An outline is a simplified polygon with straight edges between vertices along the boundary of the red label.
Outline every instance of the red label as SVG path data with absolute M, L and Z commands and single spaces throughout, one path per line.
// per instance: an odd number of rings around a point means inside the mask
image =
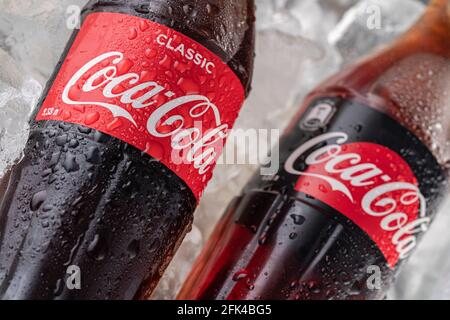
M 355 143 L 346 143 L 348 139 L 347 133 L 335 132 L 319 136 L 309 141 L 297 149 L 286 162 L 286 171 L 300 176 L 295 188 L 298 191 L 309 195 L 323 202 L 340 212 L 351 220 L 367 233 L 380 249 L 390 266 L 394 267 L 400 259 L 406 258 L 417 244 L 417 236 L 427 229 L 430 219 L 426 215 L 426 202 L 418 187 L 418 182 L 411 169 L 401 156 L 386 147 L 377 144 L 361 142 Z M 305 171 L 299 171 L 294 168 L 294 161 L 311 151 L 306 160 L 308 167 Z M 336 142 L 323 147 L 322 143 L 330 139 Z
M 57 120 L 84 125 L 120 139 L 158 159 L 185 181 L 198 199 L 211 177 L 216 161 L 220 155 L 228 133 L 237 118 L 245 93 L 241 82 L 232 70 L 219 58 L 195 41 L 167 27 L 138 17 L 114 13 L 95 13 L 87 17 L 37 116 L 36 120 Z

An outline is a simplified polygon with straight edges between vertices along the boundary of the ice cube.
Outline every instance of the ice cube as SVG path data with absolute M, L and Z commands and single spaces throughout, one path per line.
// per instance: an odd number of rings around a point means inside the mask
M 0 62 L 2 66 L 0 73 L 0 178 L 5 172 L 5 170 L 19 158 L 25 145 L 28 135 L 28 120 L 30 112 L 36 103 L 42 89 L 41 85 L 35 80 L 31 78 L 23 76 L 23 72 L 1 48 L 0 50 Z
M 84 0 L 33 0 L 27 1 L 3 0 L 0 5 L 0 47 L 9 53 L 25 70 L 29 72 L 42 83 L 47 81 L 63 50 L 68 38 L 73 31 L 68 20 L 75 12 L 69 10 L 70 6 L 74 5 L 80 8 L 88 1 Z
M 21 74 L 18 67 L 15 63 L 13 59 L 4 51 L 0 47 L 0 61 L 1 65 L 0 72 L 0 79 L 1 81 L 10 85 L 15 88 L 19 87 L 23 80 L 23 74 Z
M 346 12 L 343 18 L 336 28 L 330 33 L 329 38 L 330 43 L 334 44 L 344 58 L 344 63 L 346 64 L 367 53 L 379 45 L 390 41 L 408 29 L 419 17 L 423 12 L 424 8 L 424 4 L 415 0 L 400 0 L 396 1 L 386 0 L 362 0 Z

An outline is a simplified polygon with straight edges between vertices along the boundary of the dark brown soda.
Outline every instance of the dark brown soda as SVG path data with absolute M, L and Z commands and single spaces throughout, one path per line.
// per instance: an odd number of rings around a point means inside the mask
M 376 245 L 365 232 L 338 212 L 309 196 L 294 191 L 295 181 L 281 178 L 275 182 L 266 182 L 261 176 L 256 176 L 245 188 L 242 195 L 234 200 L 227 210 L 195 265 L 179 295 L 178 299 L 236 299 L 240 300 L 263 299 L 350 299 L 382 299 L 400 269 L 398 264 L 395 268 L 389 268 L 383 255 Z M 295 144 L 295 139 L 308 139 L 308 137 L 291 135 L 298 128 L 300 120 L 311 103 L 320 97 L 333 97 L 345 104 L 357 104 L 371 107 L 387 120 L 382 122 L 368 116 L 365 110 L 357 111 L 348 119 L 345 127 L 359 135 L 369 126 L 372 131 L 382 131 L 391 125 L 405 128 L 421 141 L 422 147 L 411 145 L 399 152 L 405 158 L 410 157 L 421 170 L 420 184 L 426 191 L 426 200 L 431 213 L 435 212 L 439 203 L 445 192 L 450 161 L 449 94 L 448 80 L 450 75 L 450 5 L 448 0 L 432 1 L 424 17 L 405 35 L 394 44 L 345 69 L 340 73 L 328 80 L 308 96 L 304 104 L 281 140 L 280 148 L 281 168 L 284 160 L 294 151 L 289 147 Z M 418 150 L 429 153 L 442 173 L 436 176 L 429 169 L 430 163 L 422 163 L 411 154 Z M 379 267 L 381 287 L 369 286 L 372 274 L 370 266 Z M 384 136 L 384 143 L 395 145 L 397 137 L 393 134 Z
M 153 290 L 184 236 L 190 229 L 196 204 L 194 195 L 183 181 L 161 163 L 124 142 L 83 126 L 53 121 L 37 122 L 32 115 L 30 136 L 22 158 L 5 176 L 0 184 L 0 299 L 133 299 L 140 290 L 148 295 Z M 82 19 L 93 12 L 117 12 L 145 18 L 172 28 L 197 41 L 220 57 L 238 76 L 248 95 L 252 75 L 254 38 L 254 0 L 149 0 L 101 0 L 89 2 L 82 12 Z M 81 290 L 71 290 L 66 286 L 68 266 L 78 266 L 81 271 Z M 75 31 L 34 113 L 39 110 L 76 36 Z

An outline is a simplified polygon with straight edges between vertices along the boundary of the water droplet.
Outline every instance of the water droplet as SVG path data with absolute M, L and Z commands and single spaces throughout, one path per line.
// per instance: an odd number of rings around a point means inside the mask
M 84 121 L 86 125 L 91 125 L 98 121 L 100 119 L 100 115 L 99 112 L 95 111 L 96 112 L 92 112 L 86 115 L 85 120 L 86 121 Z
M 117 64 L 117 69 L 118 75 L 122 75 L 128 72 L 134 65 L 133 61 L 132 61 L 129 59 L 124 59 L 124 60 Z
M 99 149 L 97 147 L 93 146 L 90 146 L 86 154 L 86 158 L 88 162 L 95 164 L 97 164 L 101 162 L 101 158 Z
M 58 136 L 56 139 L 56 145 L 60 146 L 64 146 L 67 142 L 68 138 L 67 134 L 65 134 Z
M 63 165 L 64 169 L 68 172 L 73 172 L 78 171 L 80 167 L 76 161 L 76 156 L 72 154 L 68 153 L 67 155 L 66 153 L 65 159 Z
M 355 125 L 354 128 L 354 130 L 359 133 L 360 132 L 362 131 L 363 127 L 364 126 L 357 124 L 359 125 Z
M 44 189 L 44 191 L 37 192 L 37 193 L 33 195 L 31 202 L 31 210 L 33 211 L 37 211 L 41 206 L 43 204 L 47 197 L 47 193 Z
M 131 259 L 135 258 L 139 253 L 140 248 L 140 244 L 138 240 L 134 240 L 129 244 L 128 249 L 129 255 Z
M 149 28 L 149 24 L 144 20 L 140 20 L 139 23 L 139 27 L 141 31 L 144 31 L 148 29 Z
M 186 15 L 191 15 L 191 12 L 192 14 L 194 8 L 193 7 L 192 5 L 187 4 L 183 6 L 183 10 Z
M 259 238 L 258 241 L 259 245 L 264 245 L 266 244 L 268 239 L 267 234 L 263 233 Z
M 87 253 L 97 261 L 101 261 L 105 259 L 107 250 L 106 245 L 106 243 L 102 237 L 98 234 L 96 234 L 93 239 L 90 243 L 87 250 Z
M 232 280 L 237 282 L 238 281 L 242 280 L 243 279 L 247 278 L 248 274 L 249 273 L 245 270 L 241 270 L 237 272 L 233 275 Z
M 311 292 L 316 294 L 320 293 L 321 290 L 318 284 L 314 281 L 309 281 L 307 285 L 309 289 Z
M 181 77 L 183 78 L 180 78 L 177 84 L 184 93 L 188 95 L 191 94 L 198 94 L 200 90 L 200 88 L 198 84 L 192 80 L 187 78 Z
M 74 139 L 71 139 L 69 142 L 69 147 L 72 148 L 76 148 L 80 145 L 79 144 L 78 140 Z
M 167 55 L 165 55 L 158 64 L 167 69 L 169 69 L 171 68 L 171 58 Z
M 157 51 L 152 49 L 153 48 L 147 48 L 144 53 L 146 57 L 151 59 L 155 57 L 157 55 Z
M 306 220 L 302 215 L 293 214 L 289 216 L 293 219 L 294 224 L 298 225 L 302 225 Z
M 129 32 L 128 38 L 129 40 L 133 40 L 137 38 L 137 30 L 135 28 L 131 28 Z
M 63 120 L 67 120 L 71 118 L 72 116 L 71 112 L 67 110 L 63 110 L 62 115 Z
M 64 288 L 64 283 L 63 278 L 62 280 L 61 278 L 57 280 L 54 291 L 53 292 L 55 296 L 59 296 L 62 292 Z
M 106 125 L 108 126 L 106 126 L 109 131 L 113 131 L 117 129 L 122 126 L 122 122 L 119 118 L 115 118 L 115 119 L 111 121 L 111 122 Z
M 78 101 L 81 96 L 81 92 L 79 88 L 75 86 L 71 87 L 68 93 L 68 96 L 71 100 Z
M 206 6 L 207 13 L 210 15 L 214 15 L 218 13 L 219 12 L 219 8 L 215 5 L 208 3 Z
M 145 152 L 149 154 L 155 158 L 157 160 L 161 160 L 164 156 L 165 153 L 164 148 L 161 144 L 155 141 L 153 141 L 147 143 Z

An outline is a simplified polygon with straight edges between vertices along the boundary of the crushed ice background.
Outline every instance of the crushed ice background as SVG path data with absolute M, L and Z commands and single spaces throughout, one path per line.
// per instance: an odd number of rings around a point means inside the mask
M 343 66 L 378 46 L 382 45 L 407 29 L 424 11 L 424 3 L 416 0 L 256 0 L 258 23 L 257 56 L 253 91 L 241 114 L 236 128 L 283 129 L 296 111 L 304 96 L 320 82 Z M 0 0 L 0 177 L 8 167 L 20 158 L 27 136 L 27 120 L 31 110 L 37 102 L 43 87 L 50 76 L 71 33 L 67 25 L 74 11 L 67 12 L 70 5 L 82 6 L 87 0 Z M 196 214 L 192 232 L 188 235 L 160 283 L 152 298 L 159 299 L 170 299 L 175 297 L 192 264 L 230 200 L 238 193 L 257 167 L 249 165 L 219 165 Z M 450 203 L 438 217 L 413 256 L 404 267 L 388 297 L 392 299 L 450 299 L 450 234 L 447 230 L 450 223 Z M 381 28 L 370 30 L 366 24 L 374 4 L 381 9 Z

